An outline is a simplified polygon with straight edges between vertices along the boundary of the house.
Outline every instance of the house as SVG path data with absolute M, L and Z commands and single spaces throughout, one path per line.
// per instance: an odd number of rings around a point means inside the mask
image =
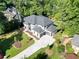
M 79 51 L 79 35 L 75 34 L 71 41 L 72 47 L 74 50 L 74 52 L 76 55 Z
M 3 12 L 6 17 L 7 17 L 9 21 L 13 19 L 12 18 L 16 15 L 16 8 L 12 7 L 10 8 L 8 8 Z
M 56 32 L 56 27 L 52 21 L 48 18 L 44 16 L 40 15 L 41 16 L 34 15 L 30 15 L 32 16 L 24 17 L 23 21 L 24 19 L 23 25 L 24 23 L 24 28 L 25 30 L 23 31 L 28 31 L 32 33 L 34 34 L 32 35 L 34 35 L 38 38 L 40 38 L 44 35 L 48 35 L 53 36 Z
M 7 8 L 3 13 L 4 13 L 4 16 L 6 16 L 9 22 L 10 21 L 14 19 L 18 19 L 17 20 L 19 19 L 20 23 L 22 19 L 21 20 L 21 15 L 20 14 L 16 9 L 15 7 L 11 7 Z

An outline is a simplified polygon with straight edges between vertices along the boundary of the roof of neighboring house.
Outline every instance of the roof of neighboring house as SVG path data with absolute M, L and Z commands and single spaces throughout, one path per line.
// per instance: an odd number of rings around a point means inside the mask
M 48 30 L 55 33 L 56 32 L 56 27 L 53 24 L 53 22 L 50 19 L 44 16 L 41 15 L 40 16 L 36 16 L 36 15 L 31 15 L 32 16 L 24 17 L 24 24 L 34 24 L 35 25 L 36 24 L 36 25 L 40 25 L 44 27 L 46 26 L 48 31 Z M 38 29 L 38 28 L 35 28 L 35 29 Z M 41 28 L 41 27 L 40 28 Z M 41 29 L 40 29 L 41 30 Z
M 43 33 L 44 31 L 42 28 L 36 25 L 33 29 L 34 30 L 39 33 Z
M 16 15 L 16 8 L 14 7 L 10 7 L 12 8 L 7 8 L 6 12 L 5 10 L 4 13 L 5 14 L 6 14 L 13 17 Z
M 74 53 L 70 54 L 66 54 L 66 59 L 79 59 L 78 55 L 77 57 Z
M 75 34 L 71 41 L 72 44 L 78 47 L 79 47 L 79 35 Z
M 25 17 L 24 20 L 26 24 L 30 23 L 31 24 L 35 24 L 43 26 L 46 26 L 52 23 L 54 23 L 46 17 L 40 15 L 40 16 L 33 15 L 31 16 Z

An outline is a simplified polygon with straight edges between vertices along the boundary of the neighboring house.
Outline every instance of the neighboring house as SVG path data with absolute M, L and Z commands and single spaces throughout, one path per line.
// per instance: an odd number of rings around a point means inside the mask
M 24 17 L 24 22 L 23 22 L 25 30 L 26 31 L 31 31 L 29 32 L 33 33 L 33 36 L 34 34 L 37 38 L 41 38 L 42 36 L 47 34 L 48 35 L 53 36 L 56 32 L 56 28 L 53 22 L 48 18 L 41 15 L 42 16 L 30 15 L 32 16 Z
M 6 17 L 8 18 L 8 21 L 10 21 L 14 19 L 17 19 L 18 21 L 18 18 L 21 23 L 21 16 L 19 12 L 18 13 L 15 7 L 10 7 L 8 8 L 3 12 Z
M 75 34 L 71 41 L 72 47 L 74 49 L 74 53 L 77 54 L 79 51 L 79 35 L 76 34 L 76 36 Z

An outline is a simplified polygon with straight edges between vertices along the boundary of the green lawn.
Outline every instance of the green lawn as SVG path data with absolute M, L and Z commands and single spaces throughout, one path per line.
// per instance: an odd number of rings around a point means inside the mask
M 33 44 L 34 42 L 33 38 L 32 40 L 29 39 L 31 38 L 26 35 L 27 34 L 21 33 L 21 36 L 20 33 L 16 34 L 18 35 L 13 35 L 13 36 L 7 39 L 3 39 L 0 43 L 2 45 L 0 45 L 2 49 L 6 54 L 7 57 L 8 55 L 8 58 L 12 57 L 16 55 L 25 49 L 29 46 Z M 15 40 L 14 37 L 16 37 L 18 41 L 19 39 L 22 45 L 22 47 L 21 48 L 17 48 L 13 46 L 12 45 Z

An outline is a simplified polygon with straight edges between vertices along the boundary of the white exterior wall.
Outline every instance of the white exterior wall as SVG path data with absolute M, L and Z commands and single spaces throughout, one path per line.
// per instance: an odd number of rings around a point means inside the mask
M 38 38 L 40 38 L 40 34 L 38 33 L 37 37 L 38 35 Z
M 34 35 L 39 38 L 40 38 L 40 34 L 33 30 L 32 31 L 33 35 Z
M 33 24 L 29 25 L 31 26 L 31 31 L 33 29 L 35 25 L 31 25 Z
M 55 33 L 51 33 L 51 36 L 54 36 Z
M 36 26 L 31 24 L 30 23 L 31 31 L 33 34 L 34 35 L 39 38 L 40 38 L 40 33 L 36 32 L 37 31 L 31 30 Z M 46 29 L 47 28 L 40 26 L 42 25 L 36 25 L 42 28 L 44 30 L 46 30 L 44 31 L 50 33 L 46 35 L 52 36 L 54 34 L 52 33 Z M 29 25 L 24 24 L 25 31 L 29 31 Z
M 46 31 L 44 32 L 48 32 L 50 36 L 53 36 L 54 33 L 52 33 L 46 29 L 47 28 L 40 26 L 42 25 L 37 25 L 39 26 L 44 30 Z
M 35 31 L 35 36 L 39 38 L 40 38 L 40 34 L 36 32 Z
M 78 47 L 74 45 L 72 45 L 73 50 L 74 48 L 74 52 L 76 55 L 79 51 L 79 47 Z
M 23 31 L 28 31 L 29 30 L 29 26 L 25 24 L 24 23 L 24 28 L 25 30 Z

